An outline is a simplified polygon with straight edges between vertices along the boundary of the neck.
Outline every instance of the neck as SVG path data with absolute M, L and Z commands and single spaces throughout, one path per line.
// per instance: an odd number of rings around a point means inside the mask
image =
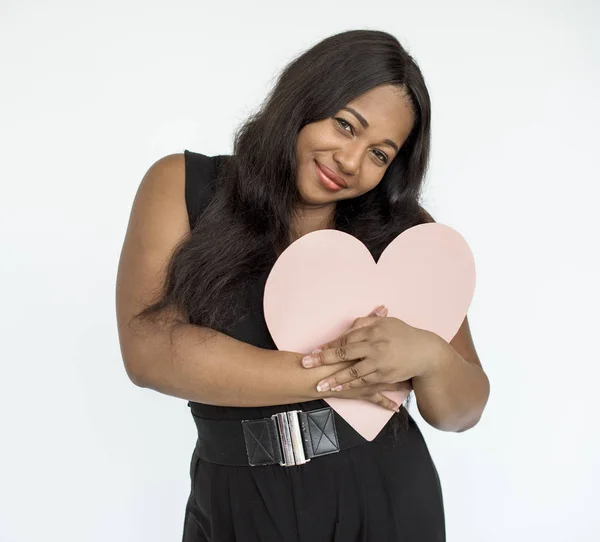
M 294 214 L 291 224 L 291 233 L 292 241 L 301 237 L 309 232 L 325 229 L 335 229 L 335 224 L 334 215 L 335 207 L 327 206 L 329 207 L 320 207 L 315 209 L 301 208 Z

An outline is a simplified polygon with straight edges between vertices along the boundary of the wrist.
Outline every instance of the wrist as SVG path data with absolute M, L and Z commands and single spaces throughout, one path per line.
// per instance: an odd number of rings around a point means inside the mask
M 347 368 L 355 362 L 340 362 L 333 364 L 319 366 L 311 368 L 304 368 L 301 363 L 301 359 L 306 354 L 301 354 L 297 361 L 302 377 L 304 388 L 309 395 L 309 400 L 316 400 L 339 396 L 339 392 L 334 392 L 330 389 L 323 391 L 317 391 L 317 385 L 320 381 L 325 379 L 341 370 Z

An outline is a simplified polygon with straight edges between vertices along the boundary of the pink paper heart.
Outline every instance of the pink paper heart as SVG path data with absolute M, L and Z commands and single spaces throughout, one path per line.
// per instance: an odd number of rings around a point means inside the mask
M 266 281 L 263 303 L 265 319 L 273 340 L 280 350 L 309 353 L 317 346 L 335 339 L 347 330 L 357 317 L 366 316 L 381 303 L 388 307 L 388 317 L 397 317 L 412 326 L 432 331 L 450 343 L 462 323 L 473 298 L 475 283 L 475 269 L 473 255 L 465 240 L 456 230 L 440 223 L 426 223 L 407 229 L 387 246 L 376 263 L 365 245 L 355 237 L 334 229 L 320 230 L 304 235 L 293 243 L 279 256 Z M 326 398 L 327 403 L 367 440 L 373 440 L 393 415 L 391 411 L 365 400 Z M 400 405 L 410 392 L 384 392 Z

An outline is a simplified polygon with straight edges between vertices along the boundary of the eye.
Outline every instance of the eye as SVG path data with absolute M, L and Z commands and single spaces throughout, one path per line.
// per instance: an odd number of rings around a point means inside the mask
M 341 126 L 344 131 L 348 131 L 345 126 L 351 127 L 351 133 L 354 133 L 354 129 L 350 123 L 344 119 L 340 117 L 335 117 L 335 119 L 340 126 Z M 376 150 L 375 152 L 378 157 L 379 161 L 383 163 L 383 164 L 387 164 L 388 158 L 386 154 L 381 151 Z
M 351 128 L 353 134 L 354 131 L 351 124 L 344 119 L 340 117 L 335 117 L 335 119 L 342 128 L 346 131 L 347 131 L 343 124 L 341 123 L 343 123 Z
M 379 154 L 380 158 L 379 158 L 385 165 L 388 161 L 388 158 L 386 154 L 380 151 L 376 151 L 378 150 L 374 151 Z

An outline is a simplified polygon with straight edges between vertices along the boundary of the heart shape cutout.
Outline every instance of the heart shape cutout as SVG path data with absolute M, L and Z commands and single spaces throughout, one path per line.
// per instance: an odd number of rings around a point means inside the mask
M 263 302 L 265 320 L 277 349 L 308 354 L 317 346 L 335 339 L 348 330 L 357 317 L 366 316 L 381 303 L 388 307 L 388 316 L 398 318 L 412 326 L 434 332 L 449 343 L 463 322 L 473 297 L 475 285 L 475 268 L 473 255 L 464 238 L 454 228 L 438 223 L 425 223 L 406 229 L 388 245 L 376 263 L 365 245 L 352 235 L 333 229 L 319 230 L 306 234 L 289 245 L 276 261 L 266 281 Z M 359 433 L 367 440 L 373 440 L 393 415 L 391 411 L 365 400 L 336 398 L 325 398 L 326 402 L 333 408 Z M 384 393 L 399 405 L 405 400 L 410 391 Z

